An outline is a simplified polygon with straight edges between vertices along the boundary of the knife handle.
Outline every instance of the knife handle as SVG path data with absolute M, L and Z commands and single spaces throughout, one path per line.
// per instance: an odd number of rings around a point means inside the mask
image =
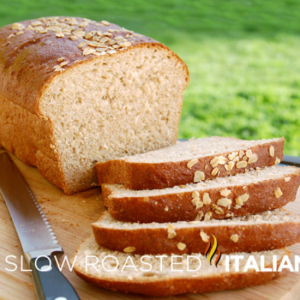
M 80 299 L 76 292 L 72 286 L 69 282 L 59 270 L 53 260 L 51 256 L 38 256 L 40 257 L 30 259 L 30 266 L 36 289 L 39 300 L 78 300 Z
M 291 156 L 287 155 L 284 155 L 283 160 L 281 163 L 281 164 L 285 164 L 295 166 L 300 167 L 300 157 Z

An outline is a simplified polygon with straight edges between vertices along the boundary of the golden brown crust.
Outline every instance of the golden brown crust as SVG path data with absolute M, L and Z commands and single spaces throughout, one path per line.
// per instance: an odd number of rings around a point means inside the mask
M 106 289 L 128 293 L 133 293 L 151 296 L 169 296 L 190 293 L 205 293 L 226 290 L 236 289 L 259 285 L 264 284 L 282 275 L 280 272 L 256 272 L 252 270 L 244 273 L 226 273 L 221 276 L 205 277 L 199 277 L 197 278 L 193 277 L 178 279 L 180 278 L 152 281 L 145 282 L 123 281 L 116 281 L 109 279 L 98 278 L 89 274 L 89 275 L 75 265 L 74 270 L 79 277 L 92 284 Z M 282 259 L 277 262 L 277 266 L 279 266 Z M 272 267 L 272 266 L 269 265 L 265 268 Z
M 7 100 L 4 96 L 0 94 L 0 146 L 2 146 L 9 151 L 13 153 L 20 159 L 27 164 L 37 166 L 38 170 L 51 182 L 62 189 L 68 194 L 68 191 L 62 171 L 59 168 L 59 161 L 56 154 L 51 147 L 52 142 L 51 138 L 52 134 L 52 126 L 50 121 L 39 117 L 20 106 L 12 102 Z
M 295 200 L 300 183 L 299 169 L 295 167 L 295 173 L 288 176 L 291 180 L 287 181 L 283 178 L 266 180 L 258 183 L 254 183 L 244 186 L 234 186 L 226 188 L 232 192 L 226 197 L 232 201 L 232 205 L 228 207 L 218 206 L 218 200 L 223 197 L 220 195 L 220 191 L 225 188 L 212 188 L 200 191 L 200 199 L 203 199 L 203 194 L 208 191 L 211 201 L 210 205 L 204 205 L 197 209 L 192 202 L 192 192 L 186 192 L 146 197 L 115 197 L 105 189 L 109 189 L 109 185 L 102 185 L 102 190 L 105 190 L 103 200 L 113 218 L 121 221 L 146 223 L 157 222 L 161 223 L 183 221 L 193 221 L 199 214 L 203 213 L 202 220 L 207 212 L 211 213 L 211 219 L 224 219 L 229 212 L 231 217 L 257 213 L 282 207 L 291 201 Z M 236 208 L 237 198 L 245 194 L 249 195 L 249 199 L 240 207 Z M 279 188 L 283 194 L 277 199 L 275 192 Z M 219 214 L 215 206 L 221 207 L 222 213 Z
M 287 247 L 293 244 L 300 242 L 300 222 L 290 221 L 286 221 L 281 223 L 261 223 L 257 224 L 254 222 L 248 224 L 230 225 L 230 223 L 219 226 L 202 226 L 182 228 L 175 228 L 176 236 L 171 239 L 168 236 L 168 228 L 161 228 L 119 229 L 114 229 L 102 227 L 96 223 L 92 224 L 95 239 L 98 244 L 108 249 L 122 252 L 127 247 L 136 247 L 135 254 L 163 254 L 204 253 L 208 244 L 207 240 L 201 238 L 200 232 L 204 232 L 209 237 L 213 235 L 218 239 L 218 249 L 223 253 L 246 252 L 253 252 L 277 249 Z M 183 243 L 187 246 L 184 250 L 179 250 L 178 243 Z M 236 240 L 231 237 L 237 235 Z
M 244 273 L 229 274 L 222 277 L 220 276 L 213 278 L 195 278 L 173 279 L 155 282 L 147 282 L 143 283 L 135 282 L 125 282 L 105 280 L 89 276 L 80 270 L 74 268 L 74 270 L 79 277 L 88 282 L 99 287 L 114 291 L 118 291 L 128 293 L 133 293 L 151 296 L 167 296 L 178 295 L 188 293 L 202 293 L 215 292 L 225 290 L 229 290 L 261 285 L 279 277 L 281 274 L 278 272 L 264 272 L 256 273 L 256 271 Z
M 65 193 L 69 194 L 90 188 L 91 184 L 83 183 L 75 190 L 68 187 L 61 166 L 60 159 L 55 151 L 55 141 L 51 123 L 46 117 L 41 114 L 39 107 L 41 97 L 53 79 L 60 74 L 60 70 L 67 70 L 79 64 L 96 59 L 100 59 L 108 55 L 116 55 L 123 51 L 97 56 L 95 53 L 84 55 L 84 50 L 88 47 L 87 43 L 93 42 L 94 36 L 98 39 L 102 38 L 98 33 L 91 37 L 77 35 L 73 32 L 81 28 L 85 34 L 102 31 L 103 35 L 113 38 L 119 35 L 132 43 L 128 46 L 121 46 L 117 49 L 125 50 L 134 47 L 154 47 L 166 49 L 186 73 L 186 83 L 188 83 L 189 75 L 187 67 L 179 57 L 165 46 L 152 39 L 142 35 L 133 33 L 114 24 L 105 25 L 101 23 L 81 18 L 53 17 L 30 20 L 8 25 L 0 29 L 0 41 L 1 45 L 0 54 L 0 93 L 4 103 L 0 102 L 0 106 L 5 112 L 1 113 L 0 145 L 16 154 L 21 160 L 28 164 L 37 165 L 40 172 L 46 176 L 48 180 L 63 189 Z M 18 119 L 14 116 L 16 111 L 21 111 Z M 84 48 L 77 47 L 85 41 Z M 68 63 L 60 67 L 59 65 L 64 62 Z M 39 153 L 39 162 L 35 153 Z M 63 37 L 56 36 L 63 32 Z
M 96 166 L 98 184 L 109 183 L 122 183 L 127 188 L 135 190 L 154 189 L 161 189 L 194 182 L 195 171 L 202 171 L 205 175 L 205 180 L 213 179 L 217 177 L 223 177 L 240 173 L 243 173 L 251 168 L 264 167 L 274 165 L 277 158 L 281 161 L 283 158 L 284 138 L 282 138 L 277 141 L 265 143 L 251 148 L 252 152 L 258 156 L 257 162 L 248 164 L 246 168 L 236 168 L 236 166 L 231 170 L 226 170 L 225 165 L 218 165 L 218 169 L 219 173 L 215 176 L 212 175 L 213 168 L 210 163 L 214 156 L 200 157 L 198 163 L 191 168 L 186 167 L 189 161 L 158 163 L 136 163 L 128 162 L 125 160 L 111 160 L 107 162 L 99 162 Z M 275 151 L 276 155 L 272 157 L 269 152 L 270 146 L 273 146 Z M 230 152 L 219 153 L 227 159 Z
M 36 165 L 36 158 L 35 154 L 38 149 L 43 149 L 45 154 L 53 159 L 57 158 L 50 147 L 51 142 L 50 138 L 51 130 L 51 125 L 49 121 L 42 119 L 19 106 L 8 100 L 0 93 L 0 146 L 3 145 L 3 147 L 15 154 L 23 161 L 27 164 Z

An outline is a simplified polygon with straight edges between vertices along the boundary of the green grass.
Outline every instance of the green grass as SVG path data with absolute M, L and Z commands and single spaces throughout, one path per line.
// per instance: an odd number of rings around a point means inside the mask
M 285 1 L 265 0 L 258 1 L 242 0 L 184 0 L 176 1 L 172 0 L 160 1 L 156 0 L 146 1 L 137 0 L 129 1 L 111 0 L 99 1 L 67 0 L 63 1 L 55 0 L 44 1 L 38 0 L 27 0 L 13 1 L 0 0 L 0 26 L 13 22 L 42 16 L 61 15 L 72 15 L 85 17 L 97 20 L 105 19 L 150 36 L 163 42 L 182 57 L 189 67 L 191 79 L 189 87 L 185 92 L 179 135 L 184 138 L 214 135 L 231 136 L 247 139 L 270 138 L 283 135 L 287 140 L 285 149 L 286 153 L 300 156 L 300 1 L 296 0 Z
M 272 40 L 268 40 L 257 37 L 232 40 L 208 38 L 201 42 L 187 40 L 181 45 L 175 45 L 174 50 L 180 53 L 189 66 L 191 74 L 191 80 L 189 88 L 185 92 L 185 103 L 183 107 L 180 130 L 180 136 L 184 137 L 213 135 L 234 136 L 246 139 L 256 139 L 279 136 L 286 136 L 286 152 L 295 155 L 300 155 L 300 61 L 297 57 L 300 46 L 300 39 L 295 36 L 278 36 Z M 184 54 L 185 47 L 192 49 L 189 53 Z

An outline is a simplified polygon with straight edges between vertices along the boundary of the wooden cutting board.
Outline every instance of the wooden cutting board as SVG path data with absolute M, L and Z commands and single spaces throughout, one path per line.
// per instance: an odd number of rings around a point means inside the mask
M 87 237 L 92 234 L 91 223 L 97 220 L 104 208 L 101 198 L 101 190 L 97 188 L 71 196 L 66 196 L 59 190 L 42 177 L 38 172 L 36 168 L 27 166 L 13 156 L 12 157 L 35 194 L 54 231 L 68 258 L 70 258 L 75 251 L 76 247 Z M 0 237 L 0 299 L 3 300 L 25 300 L 36 299 L 34 288 L 31 276 L 29 272 L 21 271 L 21 262 L 20 258 L 23 253 L 16 233 L 12 222 L 3 199 L 0 194 L 0 228 L 1 232 Z M 198 299 L 219 300 L 252 300 L 256 299 L 263 300 L 300 300 L 300 273 L 293 273 L 287 272 L 285 275 L 265 285 L 233 291 L 228 291 L 199 295 L 189 294 L 164 299 L 187 299 L 194 300 Z M 128 294 L 117 293 L 98 288 L 86 283 L 76 276 L 77 275 L 66 268 L 62 271 L 75 288 L 80 296 L 82 300 L 87 300 L 104 299 L 102 300 L 119 299 L 125 300 L 134 299 L 154 299 L 154 298 Z M 12 268 L 12 265 L 8 265 L 4 259 L 9 255 L 13 255 L 17 258 L 9 259 L 17 264 L 17 271 L 13 272 L 6 271 L 5 268 Z M 295 212 L 300 213 L 300 193 L 298 192 L 297 200 L 293 203 L 289 204 L 287 208 Z M 300 243 L 289 248 L 293 253 L 300 255 Z M 23 270 L 29 267 L 24 263 Z

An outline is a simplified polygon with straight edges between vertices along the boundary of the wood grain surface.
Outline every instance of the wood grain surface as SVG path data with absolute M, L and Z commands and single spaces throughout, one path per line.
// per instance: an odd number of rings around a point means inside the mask
M 101 189 L 97 188 L 71 196 L 67 196 L 51 184 L 39 174 L 36 168 L 27 166 L 11 155 L 33 191 L 49 221 L 57 237 L 59 242 L 63 247 L 66 256 L 70 258 L 79 244 L 87 237 L 92 234 L 91 223 L 97 220 L 104 208 L 101 198 Z M 21 263 L 22 249 L 9 214 L 3 199 L 0 194 L 0 218 L 1 222 L 0 249 L 0 300 L 25 300 L 36 299 L 34 287 L 31 277 L 30 272 L 21 271 Z M 283 276 L 265 285 L 232 291 L 227 291 L 200 295 L 198 294 L 189 294 L 165 298 L 162 299 L 219 300 L 299 300 L 300 298 L 300 272 L 296 273 L 286 272 Z M 86 283 L 76 276 L 75 272 L 71 272 L 66 268 L 62 271 L 70 281 L 77 291 L 82 300 L 93 300 L 97 299 L 108 300 L 112 299 L 116 300 L 157 299 L 152 297 L 145 297 L 137 295 L 117 293 L 98 288 Z M 8 255 L 14 255 L 17 259 L 10 259 L 18 265 L 16 272 L 9 272 L 4 269 L 13 267 L 7 264 L 5 260 Z M 297 200 L 286 207 L 295 212 L 300 213 L 300 192 L 298 192 Z M 300 243 L 289 248 L 293 254 L 300 254 Z M 23 269 L 27 269 L 26 261 L 24 262 Z M 60 260 L 62 261 L 63 255 Z

